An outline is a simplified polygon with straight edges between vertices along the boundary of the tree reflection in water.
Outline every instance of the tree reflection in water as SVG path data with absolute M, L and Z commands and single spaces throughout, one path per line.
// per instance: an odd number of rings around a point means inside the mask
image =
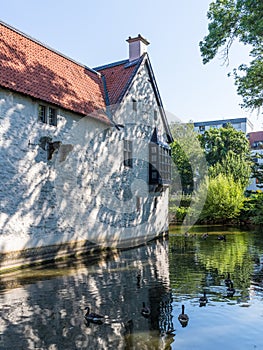
M 169 243 L 166 239 L 154 241 L 144 246 L 124 251 L 108 251 L 96 257 L 90 257 L 65 262 L 53 267 L 36 268 L 2 276 L 0 282 L 1 313 L 0 324 L 0 350 L 37 349 L 41 350 L 114 349 L 150 350 L 175 349 L 187 350 L 191 349 L 220 350 L 225 347 L 232 349 L 244 350 L 263 347 L 261 332 L 263 325 L 263 237 L 262 232 L 256 233 L 237 230 L 215 228 L 210 230 L 202 227 L 186 236 L 170 230 Z M 84 314 L 87 306 L 94 312 L 105 316 L 102 324 L 85 323 Z M 182 304 L 185 305 L 190 320 L 186 327 L 182 327 L 178 319 Z M 227 296 L 227 286 L 225 282 L 229 275 L 234 284 L 235 292 L 233 296 Z M 151 309 L 150 315 L 147 319 L 140 314 L 143 302 Z M 206 291 L 207 300 L 206 307 L 200 307 L 200 299 Z M 218 234 L 226 234 L 226 241 L 218 241 Z M 204 240 L 203 236 L 205 231 L 208 235 Z
M 168 243 L 165 238 L 131 250 L 115 252 L 107 252 L 96 259 L 79 259 L 43 269 L 30 269 L 3 276 L 1 280 L 2 287 L 1 300 L 2 308 L 1 312 L 0 331 L 1 335 L 0 344 L 1 349 L 116 349 L 157 349 L 166 348 L 173 341 L 173 337 L 164 337 L 173 326 L 172 321 L 172 300 L 169 279 Z M 84 316 L 87 305 L 95 313 L 106 315 L 103 324 L 95 324 L 91 322 L 85 322 Z M 142 301 L 146 303 L 151 308 L 151 315 L 147 318 L 142 317 L 141 312 Z

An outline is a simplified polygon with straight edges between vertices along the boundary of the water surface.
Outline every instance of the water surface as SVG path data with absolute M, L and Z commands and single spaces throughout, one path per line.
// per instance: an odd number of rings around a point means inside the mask
M 263 232 L 257 232 L 230 228 L 214 227 L 195 227 L 186 235 L 172 227 L 168 239 L 154 241 L 144 246 L 125 251 L 108 252 L 93 259 L 88 256 L 75 260 L 68 260 L 55 266 L 48 266 L 44 269 L 32 268 L 0 277 L 0 295 L 1 307 L 0 330 L 0 349 L 59 349 L 63 350 L 86 349 L 181 349 L 214 350 L 225 349 L 236 350 L 263 349 L 263 338 L 261 334 L 263 327 Z M 92 311 L 106 316 L 103 323 L 99 325 L 85 322 L 84 315 L 86 306 L 90 306 Z M 182 327 L 178 319 L 183 303 L 189 319 L 187 326 Z M 228 272 L 235 288 L 234 296 L 228 296 L 225 282 Z M 151 316 L 147 319 L 141 315 L 142 302 L 151 308 Z M 200 307 L 199 300 L 205 289 L 208 301 L 205 306 Z M 218 235 L 224 234 L 225 240 L 218 240 Z

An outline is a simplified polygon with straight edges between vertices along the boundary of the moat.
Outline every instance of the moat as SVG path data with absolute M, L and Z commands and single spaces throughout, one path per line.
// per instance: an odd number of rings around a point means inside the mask
M 189 349 L 215 350 L 225 348 L 235 350 L 263 349 L 263 340 L 261 334 L 263 323 L 263 232 L 217 227 L 203 227 L 192 228 L 188 234 L 181 234 L 175 227 L 171 227 L 168 238 L 151 242 L 144 246 L 124 251 L 107 252 L 91 260 L 87 257 L 61 262 L 55 266 L 50 265 L 18 271 L 0 276 L 1 317 L 0 322 L 0 349 L 7 350 L 16 349 L 61 349 L 65 350 L 82 349 Z M 86 305 L 90 307 L 91 311 L 105 316 L 102 324 L 87 323 L 84 318 Z M 183 304 L 189 319 L 187 325 L 183 328 L 178 319 Z M 233 296 L 228 295 L 225 280 L 229 272 L 235 291 Z M 144 317 L 141 312 L 143 302 L 149 307 L 151 312 L 149 317 Z M 199 299 L 205 290 L 208 301 L 201 308 Z M 225 235 L 225 240 L 218 240 L 219 235 Z

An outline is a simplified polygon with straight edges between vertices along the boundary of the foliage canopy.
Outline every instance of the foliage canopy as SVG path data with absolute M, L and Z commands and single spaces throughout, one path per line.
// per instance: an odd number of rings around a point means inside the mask
M 230 176 L 232 176 L 234 181 L 239 181 L 243 187 L 247 187 L 251 172 L 251 159 L 249 142 L 244 133 L 235 129 L 231 124 L 227 124 L 223 127 L 218 129 L 212 128 L 199 135 L 199 138 L 201 145 L 205 151 L 206 158 L 209 168 L 209 175 L 213 177 L 217 176 L 220 173 Z
M 263 104 L 263 0 L 216 0 L 210 4 L 207 16 L 209 21 L 208 28 L 208 34 L 199 45 L 204 64 L 208 63 L 219 53 L 221 53 L 225 64 L 229 60 L 229 51 L 233 42 L 237 40 L 246 45 L 250 45 L 250 56 L 252 60 L 248 65 L 243 63 L 236 69 L 234 69 L 233 74 L 237 88 L 237 92 L 243 99 L 242 107 L 253 110 L 262 108 Z
M 214 178 L 206 178 L 205 182 L 208 182 L 208 188 L 206 200 L 204 207 L 200 216 L 200 220 L 202 221 L 225 222 L 237 218 L 243 206 L 244 197 L 242 185 L 238 182 L 235 182 L 231 176 L 227 176 L 223 174 L 220 174 Z

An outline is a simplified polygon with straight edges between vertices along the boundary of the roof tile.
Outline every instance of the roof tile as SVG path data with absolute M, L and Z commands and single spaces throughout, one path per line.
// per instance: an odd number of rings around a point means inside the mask
M 5 25 L 0 22 L 0 85 L 7 88 L 41 99 L 49 103 L 57 105 L 80 114 L 86 115 L 98 109 L 105 109 L 104 91 L 101 79 L 99 75 L 83 66 L 46 47 L 41 44 Z M 106 117 L 103 117 L 104 121 L 108 121 Z
M 82 65 L 22 33 L 0 21 L 0 86 L 31 96 L 83 115 L 90 115 L 103 121 L 109 123 L 108 119 L 105 112 L 106 108 L 106 104 L 115 104 L 120 102 L 141 62 L 142 58 L 130 64 L 128 60 L 121 61 L 97 68 L 96 71 Z M 105 85 L 102 76 L 105 76 Z M 99 110 L 99 114 L 94 112 Z

